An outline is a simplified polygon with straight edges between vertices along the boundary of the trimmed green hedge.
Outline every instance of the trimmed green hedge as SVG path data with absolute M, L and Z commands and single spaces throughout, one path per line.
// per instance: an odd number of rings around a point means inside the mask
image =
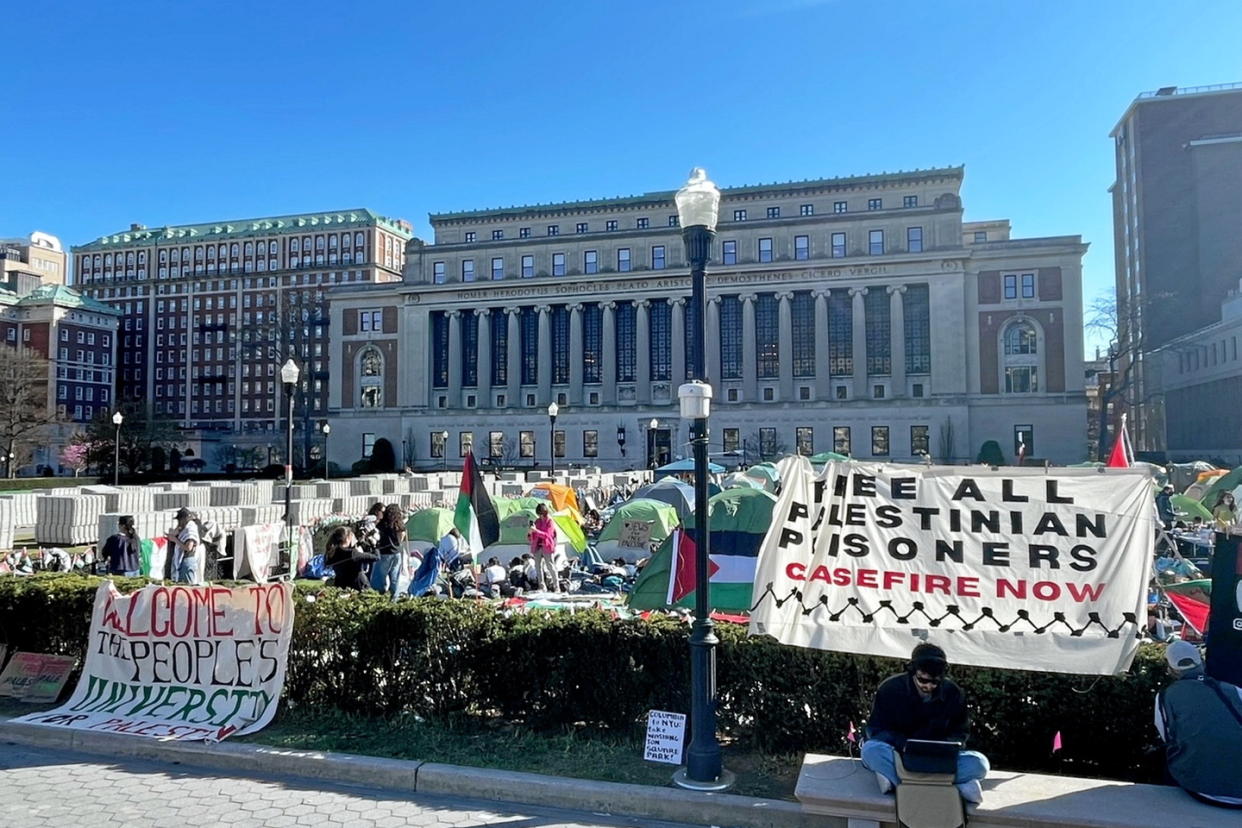
M 287 704 L 376 715 L 414 713 L 422 716 L 497 715 L 543 730 L 584 726 L 619 731 L 638 730 L 647 709 L 689 710 L 688 626 L 671 618 L 620 620 L 600 611 L 503 615 L 490 606 L 461 601 L 409 600 L 393 603 L 377 593 L 362 594 L 298 585 L 295 627 L 286 680 Z M 1157 782 L 1158 742 L 1152 723 L 1152 700 L 1165 675 L 1159 648 L 1144 645 L 1129 675 L 1115 679 L 979 668 L 953 668 L 954 678 L 965 687 L 975 722 L 971 746 L 985 752 L 996 767 Z M 739 746 L 772 753 L 813 751 L 845 754 L 850 723 L 861 731 L 877 684 L 900 667 L 898 661 L 782 646 L 767 638 L 750 638 L 742 626 L 718 625 L 721 644 L 717 651 L 720 734 Z M 50 575 L 0 578 L 0 638 L 13 649 L 83 655 L 97 577 Z M 1053 736 L 1061 731 L 1065 749 L 1052 755 Z M 145 581 L 120 580 L 117 587 L 127 592 Z

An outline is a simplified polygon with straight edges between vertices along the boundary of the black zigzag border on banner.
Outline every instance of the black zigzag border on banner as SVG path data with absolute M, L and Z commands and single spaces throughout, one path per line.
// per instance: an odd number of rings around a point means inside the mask
M 968 632 L 983 624 L 990 624 L 999 632 L 1009 632 L 1019 626 L 1036 634 L 1042 634 L 1056 627 L 1062 627 L 1073 637 L 1080 637 L 1087 631 L 1097 626 L 1105 632 L 1108 638 L 1119 639 L 1127 625 L 1134 628 L 1134 638 L 1141 637 L 1136 615 L 1131 612 L 1123 612 L 1121 623 L 1111 628 L 1103 622 L 1097 612 L 1088 613 L 1088 623 L 1081 627 L 1076 628 L 1068 622 L 1063 612 L 1054 611 L 1052 620 L 1041 626 L 1031 619 L 1029 610 L 1018 609 L 1014 618 L 1008 622 L 998 617 L 990 607 L 983 607 L 973 620 L 962 614 L 960 607 L 950 603 L 942 615 L 933 618 L 926 610 L 922 601 L 911 602 L 911 609 L 903 615 L 894 608 L 891 600 L 886 599 L 879 601 L 879 611 L 869 614 L 859 607 L 859 599 L 855 597 L 848 598 L 846 604 L 835 610 L 829 607 L 827 595 L 808 606 L 803 602 L 804 593 L 794 587 L 785 597 L 777 596 L 770 581 L 751 608 L 752 615 L 769 597 L 779 609 L 792 600 L 801 608 L 802 616 L 809 616 L 818 611 L 826 614 L 828 622 L 838 622 L 845 614 L 857 614 L 862 623 L 875 623 L 877 613 L 886 612 L 897 624 L 911 624 L 911 618 L 917 615 L 926 620 L 928 627 L 939 628 L 946 619 L 957 619 L 961 625 L 944 627 Z

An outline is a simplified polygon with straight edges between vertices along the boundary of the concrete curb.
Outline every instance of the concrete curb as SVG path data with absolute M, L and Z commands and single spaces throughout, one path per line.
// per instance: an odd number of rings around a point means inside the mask
M 736 828 L 844 828 L 845 820 L 805 813 L 798 803 L 726 794 L 689 792 L 679 789 L 547 776 L 540 774 L 371 757 L 339 753 L 288 749 L 242 742 L 212 744 L 169 742 L 121 734 L 81 731 L 0 720 L 0 742 L 73 751 L 89 754 L 176 763 L 215 771 L 283 775 L 414 793 L 463 796 L 509 803 L 555 807 L 622 816 Z

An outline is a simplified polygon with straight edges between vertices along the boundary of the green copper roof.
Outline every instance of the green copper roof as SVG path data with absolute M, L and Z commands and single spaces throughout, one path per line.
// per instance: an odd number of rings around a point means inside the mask
M 120 311 L 110 305 L 101 302 L 62 285 L 52 284 L 47 284 L 39 287 L 16 301 L 17 305 L 50 303 L 62 307 L 77 308 L 94 312 L 120 316 Z
M 212 241 L 269 235 L 280 232 L 307 232 L 317 229 L 333 230 L 349 228 L 379 226 L 408 240 L 413 235 L 411 226 L 404 220 L 385 217 L 364 208 L 249 219 L 242 219 L 200 224 L 167 226 L 123 231 L 101 237 L 92 242 L 72 247 L 70 251 L 77 253 L 139 243 L 156 244 L 165 242 L 174 243 L 180 240 Z
M 771 183 L 722 188 L 721 192 L 724 197 L 748 195 L 786 189 L 842 188 L 877 182 L 914 181 L 947 177 L 961 179 L 964 173 L 964 165 L 908 171 Z M 477 219 L 556 211 L 565 211 L 650 204 L 671 204 L 676 191 L 668 190 L 614 198 L 562 202 L 454 212 L 428 214 L 431 222 L 473 218 Z

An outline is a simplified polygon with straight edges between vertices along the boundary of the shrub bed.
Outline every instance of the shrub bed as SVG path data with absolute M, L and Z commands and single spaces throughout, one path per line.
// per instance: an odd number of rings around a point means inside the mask
M 485 604 L 427 599 L 392 602 L 377 593 L 359 594 L 300 584 L 285 689 L 287 705 L 319 711 L 331 709 L 380 716 L 411 712 L 430 719 L 462 714 L 506 717 L 542 731 L 585 727 L 622 733 L 637 732 L 648 709 L 689 711 L 688 626 L 670 618 L 619 620 L 604 612 L 504 614 Z M 954 667 L 952 676 L 966 688 L 974 722 L 972 746 L 987 754 L 995 767 L 1147 781 L 1158 780 L 1157 738 L 1152 723 L 1152 700 L 1165 675 L 1159 647 L 1144 646 L 1127 676 L 1101 678 L 983 668 Z M 716 628 L 720 736 L 743 748 L 772 753 L 815 751 L 844 754 L 851 723 L 861 732 L 877 683 L 900 668 L 899 661 L 789 647 L 747 635 L 744 627 L 724 623 Z M 14 649 L 83 656 L 97 577 L 49 574 L 0 578 L 0 640 Z M 122 592 L 140 587 L 143 579 L 120 579 Z M 1060 731 L 1065 749 L 1053 755 L 1051 742 Z

